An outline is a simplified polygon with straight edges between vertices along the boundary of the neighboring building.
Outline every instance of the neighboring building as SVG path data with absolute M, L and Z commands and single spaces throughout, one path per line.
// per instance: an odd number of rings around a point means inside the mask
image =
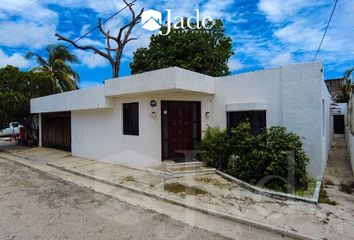
M 346 110 L 347 112 L 347 103 L 343 103 L 334 102 L 332 105 L 333 124 L 332 128 L 334 134 L 344 134 L 345 132 Z M 340 101 L 340 97 L 342 94 L 341 86 L 342 87 L 343 78 L 338 78 L 334 79 L 331 79 L 325 80 L 326 85 L 328 90 L 334 101 Z
M 250 119 L 255 134 L 261 127 L 282 126 L 300 135 L 304 143 L 304 148 L 311 160 L 308 169 L 310 176 L 320 179 L 324 173 L 330 144 L 330 127 L 331 123 L 330 110 L 331 99 L 323 80 L 323 64 L 317 62 L 290 65 L 285 67 L 215 78 L 175 67 L 114 79 L 108 80 L 101 86 L 43 97 L 31 100 L 31 113 L 40 113 L 40 146 L 65 148 L 71 151 L 73 155 L 85 158 L 142 168 L 147 167 L 159 166 L 163 160 L 173 159 L 180 150 L 192 150 L 196 143 L 200 141 L 207 126 L 231 127 L 246 118 Z
M 343 78 L 337 78 L 335 79 L 329 79 L 325 80 L 325 83 L 330 94 L 333 97 L 341 95 L 341 89 Z
M 333 127 L 332 127 L 334 135 L 335 134 L 344 134 L 345 132 L 345 128 L 347 120 L 347 103 L 337 103 L 333 102 L 332 104 L 331 111 L 333 118 Z

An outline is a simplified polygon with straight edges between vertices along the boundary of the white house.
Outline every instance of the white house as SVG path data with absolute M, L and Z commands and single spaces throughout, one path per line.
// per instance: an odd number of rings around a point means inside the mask
M 282 126 L 300 135 L 304 143 L 304 147 L 311 160 L 308 170 L 309 174 L 318 179 L 322 177 L 326 164 L 330 143 L 330 108 L 331 100 L 323 79 L 323 65 L 318 62 L 291 65 L 284 67 L 223 77 L 212 77 L 175 67 L 105 81 L 101 86 L 32 99 L 31 104 L 31 113 L 40 113 L 40 145 L 63 148 L 71 151 L 74 156 L 136 167 L 151 167 L 160 165 L 163 160 L 171 159 L 179 150 L 192 150 L 195 143 L 199 141 L 208 125 L 225 128 L 246 118 L 250 119 L 255 131 L 264 126 Z

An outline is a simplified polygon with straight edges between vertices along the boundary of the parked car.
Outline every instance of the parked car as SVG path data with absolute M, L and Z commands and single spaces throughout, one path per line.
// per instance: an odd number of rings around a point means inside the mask
M 11 122 L 8 126 L 0 130 L 0 137 L 12 136 L 10 135 L 14 134 L 19 134 L 20 132 L 20 127 L 22 127 L 22 125 L 17 122 Z

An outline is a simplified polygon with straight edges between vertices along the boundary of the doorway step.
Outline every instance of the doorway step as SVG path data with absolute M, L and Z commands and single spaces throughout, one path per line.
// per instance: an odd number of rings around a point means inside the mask
M 194 162 L 188 162 L 176 163 L 173 161 L 163 161 L 162 165 L 158 169 L 154 169 L 160 171 L 160 174 L 163 174 L 168 175 L 174 177 L 179 177 L 193 175 L 202 175 L 213 174 L 217 173 L 215 168 L 206 167 L 203 163 L 198 161 Z

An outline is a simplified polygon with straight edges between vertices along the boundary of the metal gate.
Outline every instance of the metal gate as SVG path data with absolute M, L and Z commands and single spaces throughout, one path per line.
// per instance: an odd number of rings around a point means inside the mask
M 47 147 L 55 148 L 67 151 L 71 151 L 71 112 L 59 112 L 57 113 L 52 113 L 42 114 L 42 146 Z

